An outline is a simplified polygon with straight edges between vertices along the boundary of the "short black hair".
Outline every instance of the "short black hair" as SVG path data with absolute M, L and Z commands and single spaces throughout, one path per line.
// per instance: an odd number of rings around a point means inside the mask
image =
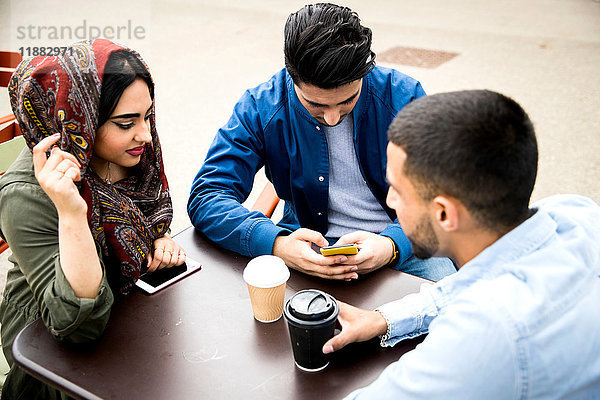
M 370 29 L 361 25 L 358 15 L 349 8 L 327 3 L 319 3 L 312 5 L 307 5 L 289 16 L 285 25 L 284 32 L 285 42 L 284 47 L 285 65 L 296 86 L 304 83 L 324 89 L 335 88 L 362 78 L 374 68 L 375 62 L 375 53 L 371 51 L 372 34 Z
M 138 78 L 143 79 L 147 84 L 150 92 L 150 96 L 153 101 L 154 97 L 154 85 L 149 72 L 147 68 L 141 60 L 132 52 L 125 49 L 112 52 L 109 57 L 105 66 L 102 82 L 99 107 L 98 127 L 102 126 L 109 118 L 115 109 L 124 91 L 128 87 Z
M 450 195 L 461 201 L 481 226 L 497 231 L 511 229 L 528 217 L 528 208 L 537 173 L 538 153 L 536 137 L 532 122 L 518 103 L 502 94 L 485 90 L 470 90 L 431 95 L 416 100 L 402 109 L 389 127 L 388 134 L 389 141 L 402 148 L 407 156 L 403 172 L 413 183 L 420 197 L 428 201 L 440 194 Z

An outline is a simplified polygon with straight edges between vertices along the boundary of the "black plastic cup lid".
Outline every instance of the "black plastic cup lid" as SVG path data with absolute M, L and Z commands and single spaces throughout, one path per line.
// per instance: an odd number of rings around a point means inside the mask
M 290 313 L 297 318 L 304 321 L 312 321 L 321 320 L 331 315 L 335 309 L 333 298 L 322 292 L 317 290 L 306 290 L 297 293 L 290 301 L 289 308 Z
M 339 311 L 336 300 L 330 295 L 321 291 L 313 289 L 299 291 L 287 301 L 284 308 L 284 315 L 289 323 L 299 326 L 303 326 L 315 328 L 333 323 L 337 318 Z

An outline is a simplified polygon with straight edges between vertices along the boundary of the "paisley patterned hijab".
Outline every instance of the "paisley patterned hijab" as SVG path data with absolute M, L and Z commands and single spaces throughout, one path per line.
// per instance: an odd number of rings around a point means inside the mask
M 82 165 L 81 173 L 82 179 L 77 184 L 81 195 L 88 205 L 88 222 L 95 241 L 101 247 L 108 280 L 111 287 L 126 295 L 147 267 L 146 257 L 152 250 L 153 241 L 167 232 L 172 219 L 172 206 L 166 177 L 164 173 L 161 149 L 155 127 L 154 108 L 150 120 L 152 143 L 147 143 L 139 164 L 132 168 L 131 177 L 112 184 L 107 183 L 94 172 L 90 165 L 98 125 L 99 105 L 104 69 L 111 53 L 125 48 L 103 39 L 78 43 L 70 47 L 59 57 L 40 56 L 24 60 L 14 73 L 9 84 L 9 94 L 12 108 L 29 148 L 33 148 L 40 140 L 57 132 L 62 133 L 58 144 L 61 149 L 74 155 Z M 137 52 L 126 48 L 141 61 L 145 64 Z

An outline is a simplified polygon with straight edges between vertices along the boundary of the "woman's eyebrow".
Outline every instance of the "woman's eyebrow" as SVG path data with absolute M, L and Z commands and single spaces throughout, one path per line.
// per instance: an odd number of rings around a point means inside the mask
M 127 114 L 122 114 L 115 116 L 110 117 L 109 119 L 116 119 L 133 118 L 138 117 L 141 115 L 138 113 L 125 113 Z
M 115 119 L 135 118 L 140 116 L 140 114 L 138 113 L 126 113 L 124 114 L 117 115 L 109 118 L 110 120 Z M 146 114 L 151 110 L 154 104 L 155 103 L 152 103 L 146 112 Z

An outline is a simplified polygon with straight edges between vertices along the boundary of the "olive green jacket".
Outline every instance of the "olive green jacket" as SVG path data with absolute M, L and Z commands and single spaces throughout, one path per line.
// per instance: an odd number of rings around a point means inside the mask
M 12 254 L 9 259 L 14 265 L 8 272 L 2 303 L 0 307 L 2 349 L 10 366 L 10 370 L 2 390 L 2 400 L 17 398 L 29 399 L 66 397 L 64 395 L 28 375 L 14 364 L 11 352 L 11 347 L 16 336 L 26 325 L 41 317 L 49 331 L 56 339 L 69 343 L 81 344 L 97 340 L 105 329 L 114 299 L 105 274 L 95 299 L 83 299 L 76 296 L 65 277 L 60 264 L 58 233 L 58 216 L 55 206 L 39 185 L 34 175 L 32 156 L 26 147 L 6 173 L 0 177 L 0 236 L 9 244 Z M 102 256 L 99 250 L 100 261 L 103 269 Z

